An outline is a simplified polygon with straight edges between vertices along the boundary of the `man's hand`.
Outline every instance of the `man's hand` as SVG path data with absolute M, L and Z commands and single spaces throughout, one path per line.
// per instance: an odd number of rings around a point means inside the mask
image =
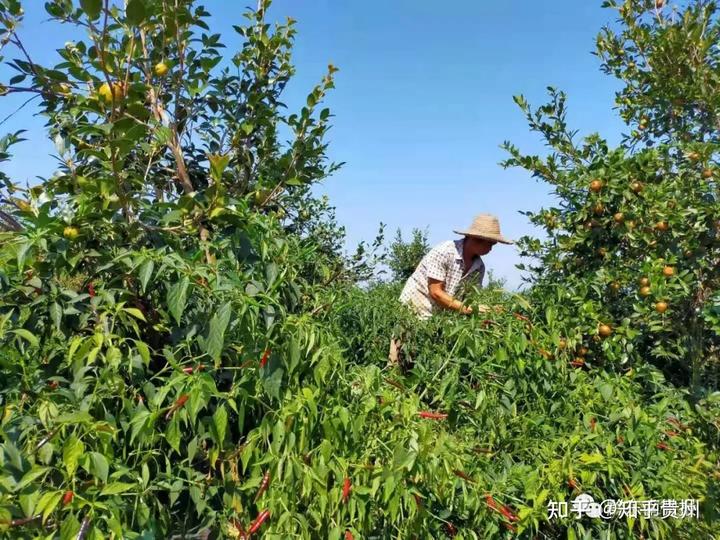
M 473 309 L 470 307 L 466 306 L 462 306 L 462 307 L 460 310 L 462 314 L 468 315 L 473 313 Z

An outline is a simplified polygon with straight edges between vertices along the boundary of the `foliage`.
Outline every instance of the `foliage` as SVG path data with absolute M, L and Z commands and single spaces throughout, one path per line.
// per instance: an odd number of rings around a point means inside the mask
M 450 524 L 462 538 L 504 538 L 513 522 L 489 510 L 486 493 L 507 505 L 520 517 L 516 530 L 520 537 L 569 538 L 690 538 L 717 530 L 716 504 L 718 484 L 716 458 L 701 457 L 704 452 L 717 453 L 698 439 L 697 434 L 713 427 L 709 410 L 701 416 L 687 403 L 686 393 L 670 386 L 659 371 L 644 363 L 614 374 L 597 368 L 603 360 L 594 351 L 588 351 L 582 365 L 572 365 L 579 339 L 562 334 L 563 325 L 554 307 L 527 312 L 529 305 L 522 296 L 503 294 L 504 313 L 463 318 L 444 312 L 427 321 L 412 321 L 396 300 L 397 286 L 382 285 L 379 289 L 353 292 L 345 303 L 338 303 L 334 320 L 343 339 L 349 362 L 357 363 L 358 370 L 374 363 L 378 369 L 386 363 L 388 336 L 405 329 L 414 363 L 404 372 L 385 368 L 377 377 L 380 406 L 396 411 L 401 399 L 419 399 L 422 409 L 447 412 L 448 419 L 433 426 L 434 442 L 419 442 L 418 455 L 407 475 L 407 490 L 418 495 L 422 513 L 431 513 L 447 525 L 430 522 L 421 527 L 398 530 L 429 533 L 433 537 L 444 537 Z M 701 512 L 704 522 L 619 519 L 608 521 L 547 520 L 547 501 L 564 501 L 586 492 L 597 500 L 664 497 L 704 499 Z M 472 294 L 468 302 L 490 304 L 502 300 L 495 293 L 483 289 Z M 708 474 L 697 474 L 678 462 L 693 463 L 694 458 L 705 464 Z M 432 460 L 424 460 L 427 444 L 432 446 Z M 419 469 L 439 460 L 438 469 Z M 455 475 L 454 486 L 445 484 Z M 399 422 L 396 432 L 407 426 Z M 683 432 L 677 432 L 677 417 Z
M 399 282 L 405 282 L 413 273 L 422 259 L 427 253 L 430 247 L 428 243 L 428 232 L 415 228 L 412 232 L 412 239 L 408 241 L 404 241 L 400 229 L 397 230 L 396 235 L 388 250 L 388 265 L 392 273 L 393 280 Z
M 467 303 L 504 304 L 505 311 L 464 318 L 448 312 L 422 323 L 396 301 L 401 283 L 359 288 L 381 257 L 382 234 L 348 258 L 339 251 L 343 234 L 328 200 L 311 196 L 312 185 L 338 169 L 326 157 L 330 112 L 320 104 L 333 85 L 333 66 L 298 113 L 286 114 L 281 95 L 292 74 L 293 21 L 272 26 L 266 22 L 267 0 L 235 28 L 244 43 L 236 55 L 222 55 L 223 43 L 207 26 L 208 13 L 190 0 L 130 0 L 121 6 L 103 0 L 53 0 L 44 4 L 53 21 L 73 25 L 88 38 L 64 46 L 60 65 L 47 68 L 32 61 L 17 32 L 23 13 L 18 0 L 0 0 L 1 44 L 13 46 L 19 57 L 8 62 L 17 73 L 1 91 L 37 95 L 60 159 L 59 171 L 29 190 L 1 175 L 0 307 L 0 537 L 17 539 L 196 538 L 284 538 L 491 538 L 515 536 L 549 538 L 704 538 L 718 532 L 718 398 L 711 393 L 691 406 L 686 391 L 669 385 L 662 373 L 641 361 L 654 340 L 675 347 L 672 327 L 662 339 L 627 327 L 605 341 L 588 339 L 598 310 L 627 309 L 594 302 L 595 280 L 557 268 L 558 287 L 540 280 L 529 298 L 494 288 L 468 292 Z M 650 498 L 701 499 L 701 520 L 548 520 L 547 501 L 564 500 L 583 491 L 598 499 Z M 603 150 L 598 139 L 590 153 L 620 171 L 662 167 L 679 191 L 691 180 L 692 166 L 678 166 L 675 145 L 638 152 Z M 680 294 L 695 272 L 713 275 L 707 257 L 697 257 L 697 264 L 653 285 L 658 294 Z M 677 202 L 699 222 L 714 209 L 708 193 L 689 190 Z M 400 335 L 412 357 L 402 368 L 386 366 L 388 339 Z M 582 175 L 565 162 L 554 170 L 570 194 Z M 546 129 L 541 116 L 537 124 L 564 147 L 564 159 L 575 159 L 562 129 Z M 716 331 L 717 311 L 706 301 L 696 319 Z M 625 191 L 609 182 L 606 204 L 623 199 Z M 709 232 L 699 225 L 678 238 L 691 242 Z M 0 161 L 21 135 L 14 133 L 0 143 Z M 548 263 L 557 254 L 526 240 Z M 520 164 L 540 167 L 540 160 L 513 153 Z M 669 215 L 673 233 L 686 224 Z M 575 296 L 549 301 L 564 288 Z M 586 311 L 572 312 L 581 298 Z
M 634 351 L 659 365 L 674 382 L 692 385 L 696 399 L 710 390 L 705 382 L 717 379 L 719 334 L 707 315 L 720 284 L 720 207 L 716 164 L 718 145 L 710 133 L 715 113 L 705 105 L 710 96 L 720 95 L 717 77 L 707 75 L 716 62 L 717 48 L 709 46 L 718 30 L 715 2 L 692 2 L 685 8 L 647 1 L 629 0 L 620 7 L 622 28 L 616 33 L 606 28 L 598 38 L 598 54 L 604 59 L 603 68 L 621 78 L 625 84 L 616 97 L 623 118 L 639 124 L 618 148 L 613 149 L 596 133 L 579 140 L 566 124 L 566 96 L 551 87 L 551 102 L 533 111 L 522 96 L 516 98 L 533 131 L 540 134 L 552 152 L 546 157 L 526 155 L 510 143 L 504 144 L 510 155 L 504 166 L 521 166 L 552 187 L 559 205 L 527 214 L 532 222 L 545 228 L 548 238 L 544 243 L 526 236 L 520 243 L 523 255 L 534 257 L 540 264 L 532 267 L 535 299 L 557 305 L 568 327 L 577 327 L 589 347 L 601 352 L 608 364 L 627 365 Z M 599 339 L 598 328 L 603 323 L 614 330 L 610 339 Z M 671 104 L 678 94 L 686 97 L 682 110 Z M 690 74 L 690 65 L 702 66 Z

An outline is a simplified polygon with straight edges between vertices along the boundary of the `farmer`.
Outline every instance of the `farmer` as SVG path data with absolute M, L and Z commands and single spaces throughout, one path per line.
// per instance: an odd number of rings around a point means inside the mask
M 468 230 L 454 231 L 465 238 L 444 242 L 436 246 L 425 255 L 416 270 L 408 280 L 400 296 L 400 301 L 413 309 L 421 320 L 429 319 L 439 308 L 450 309 L 465 314 L 473 313 L 473 309 L 454 297 L 461 284 L 471 276 L 476 275 L 478 285 L 482 286 L 485 270 L 481 256 L 488 254 L 496 243 L 513 244 L 501 234 L 498 220 L 494 215 L 480 214 L 473 221 Z M 392 362 L 396 362 L 401 344 L 398 339 L 392 338 L 389 357 Z M 479 305 L 478 312 L 484 312 L 490 310 L 487 306 Z

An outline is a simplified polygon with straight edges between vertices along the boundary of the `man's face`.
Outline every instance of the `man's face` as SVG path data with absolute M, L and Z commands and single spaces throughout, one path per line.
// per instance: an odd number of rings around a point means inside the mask
M 472 256 L 483 256 L 489 253 L 492 249 L 496 242 L 488 240 L 478 238 L 470 237 L 466 237 L 465 244 L 465 249 L 467 249 Z

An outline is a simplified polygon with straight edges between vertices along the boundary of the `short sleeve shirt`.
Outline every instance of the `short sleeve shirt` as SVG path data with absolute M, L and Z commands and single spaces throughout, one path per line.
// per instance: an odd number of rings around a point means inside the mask
M 400 296 L 400 301 L 415 309 L 421 319 L 428 319 L 439 307 L 430 296 L 429 292 L 428 279 L 433 279 L 443 282 L 445 292 L 452 296 L 456 294 L 461 282 L 473 274 L 477 274 L 477 284 L 481 287 L 485 272 L 485 266 L 480 256 L 474 260 L 470 269 L 465 273 L 463 258 L 463 251 L 464 239 L 453 241 L 446 241 L 436 246 L 425 255 L 415 271 L 408 280 Z

